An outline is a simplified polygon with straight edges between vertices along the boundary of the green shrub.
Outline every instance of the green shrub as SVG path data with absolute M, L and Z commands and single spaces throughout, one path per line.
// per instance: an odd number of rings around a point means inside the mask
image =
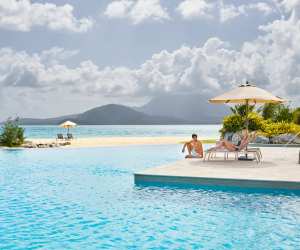
M 4 124 L 2 128 L 2 132 L 0 136 L 0 144 L 4 146 L 11 147 L 19 146 L 23 144 L 25 139 L 24 134 L 24 129 L 20 127 L 19 128 L 18 121 L 17 119 L 15 120 L 9 120 Z
M 293 113 L 289 106 L 288 106 L 281 104 L 276 104 L 268 103 L 270 104 L 265 104 L 260 110 L 261 113 L 264 119 L 267 120 L 269 119 L 273 121 L 274 122 L 292 122 L 293 120 Z
M 239 131 L 243 128 L 244 124 L 243 119 L 240 115 L 234 114 L 233 115 L 225 116 L 223 120 L 223 126 L 221 130 L 221 132 L 223 135 L 227 132 L 235 132 Z
M 293 120 L 293 113 L 291 109 L 287 106 L 283 105 L 279 105 L 277 113 L 274 121 L 277 122 L 292 122 Z
M 242 116 L 240 117 L 245 117 L 247 112 L 246 113 L 247 109 L 247 106 L 244 104 L 238 104 L 240 105 L 235 105 L 235 106 L 230 108 L 233 114 L 238 115 Z M 255 105 L 254 107 L 254 105 L 248 105 L 248 113 L 254 112 Z
M 276 116 L 276 111 L 278 104 L 267 103 L 269 104 L 264 104 L 260 110 L 262 117 L 266 120 L 270 119 L 273 120 Z
M 293 115 L 293 122 L 296 124 L 300 125 L 300 107 L 298 107 L 298 108 L 294 110 Z
M 292 123 L 284 122 L 273 122 L 270 120 L 266 121 L 265 120 L 264 128 L 263 126 L 262 132 L 266 137 L 270 138 L 283 134 L 287 134 L 287 133 L 291 134 L 295 134 L 300 133 L 300 126 Z
M 254 110 L 253 106 L 248 110 L 252 111 L 248 115 L 248 125 L 249 131 L 260 131 L 262 135 L 271 138 L 283 134 L 296 134 L 300 133 L 300 108 L 298 108 L 293 111 L 287 106 L 280 104 L 265 104 L 259 112 L 263 115 L 260 115 L 252 110 Z M 245 105 L 236 105 L 232 110 L 233 114 L 225 117 L 223 121 L 223 126 L 220 132 L 221 132 L 223 136 L 226 132 L 232 132 L 234 133 L 240 131 L 245 125 Z
M 258 113 L 253 112 L 248 115 L 249 124 L 248 125 L 249 131 L 255 131 L 262 130 L 265 124 L 263 117 L 258 114 Z
M 222 127 L 221 132 L 223 135 L 227 132 L 232 132 L 234 133 L 242 130 L 245 125 L 246 120 L 245 117 L 243 117 L 237 114 L 231 114 L 233 115 L 226 116 L 223 121 L 223 129 Z M 254 112 L 248 114 L 248 125 L 249 131 L 255 131 L 260 130 L 262 129 L 264 125 L 264 121 L 262 117 L 258 114 Z

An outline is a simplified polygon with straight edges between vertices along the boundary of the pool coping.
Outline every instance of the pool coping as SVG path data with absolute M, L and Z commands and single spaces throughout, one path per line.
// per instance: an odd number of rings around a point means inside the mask
M 174 185 L 174 184 L 185 185 L 187 184 L 199 187 L 203 186 L 226 187 L 253 188 L 275 189 L 296 190 L 300 190 L 300 182 L 292 181 L 273 180 L 253 179 L 229 178 L 205 177 L 186 176 L 164 175 L 145 174 L 141 173 L 134 173 L 134 182 L 136 185 L 141 184 L 149 184 L 153 185 L 157 184 Z
M 134 180 L 135 184 L 157 185 L 191 185 L 197 187 L 211 186 L 218 187 L 258 188 L 261 189 L 279 189 L 300 191 L 300 164 L 298 163 L 299 149 L 296 148 L 261 147 L 261 151 L 263 156 L 262 161 L 258 163 L 251 161 L 237 161 L 233 155 L 229 155 L 225 160 L 223 154 L 218 154 L 213 158 L 208 161 L 204 161 L 201 159 L 184 159 L 171 163 L 145 169 L 134 173 Z

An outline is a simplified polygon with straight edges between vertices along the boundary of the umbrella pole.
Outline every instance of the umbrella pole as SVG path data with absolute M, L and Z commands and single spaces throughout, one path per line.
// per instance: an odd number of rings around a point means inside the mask
M 248 129 L 249 127 L 248 113 L 249 111 L 249 101 L 250 100 L 246 99 L 246 125 L 247 133 L 249 133 Z M 247 150 L 248 150 L 248 146 L 246 146 L 246 156 L 245 154 L 246 158 L 247 159 L 248 159 L 248 155 Z
M 249 119 L 248 115 L 249 111 L 249 100 L 247 99 L 246 98 L 245 107 L 246 105 L 245 110 L 245 126 L 247 130 L 247 134 L 248 133 L 249 125 Z M 239 157 L 239 160 L 250 161 L 254 160 L 252 159 L 254 158 L 248 158 L 248 147 L 246 144 L 245 152 L 245 156 Z

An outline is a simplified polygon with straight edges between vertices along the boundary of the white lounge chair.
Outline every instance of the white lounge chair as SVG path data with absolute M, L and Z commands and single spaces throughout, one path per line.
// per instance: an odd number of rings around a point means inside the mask
M 225 160 L 229 159 L 229 155 L 230 153 L 234 154 L 235 158 L 235 160 L 238 160 L 240 154 L 246 154 L 244 155 L 252 154 L 257 163 L 261 162 L 262 156 L 261 150 L 258 148 L 249 148 L 248 146 L 249 142 L 248 144 L 244 145 L 244 147 L 236 151 L 229 151 L 228 149 L 224 148 L 212 149 L 206 150 L 204 154 L 203 161 L 208 161 L 214 159 L 217 155 L 218 153 L 222 153 L 224 156 L 224 160 Z

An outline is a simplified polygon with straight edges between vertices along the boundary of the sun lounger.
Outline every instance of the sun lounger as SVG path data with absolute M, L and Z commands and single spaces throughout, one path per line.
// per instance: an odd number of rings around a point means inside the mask
M 206 150 L 204 154 L 203 160 L 206 161 L 208 161 L 216 157 L 218 153 L 219 154 L 223 154 L 224 158 L 224 160 L 227 160 L 229 157 L 229 153 L 233 153 L 235 155 L 235 159 L 239 158 L 238 157 L 238 151 L 230 151 L 225 148 L 222 148 L 218 149 L 214 149 Z
M 230 159 L 229 158 L 229 154 L 234 154 L 235 158 L 235 160 L 238 160 L 240 154 L 246 154 L 244 155 L 252 154 L 257 163 L 259 163 L 260 162 L 262 158 L 262 154 L 260 149 L 258 148 L 249 148 L 248 145 L 249 143 L 242 148 L 236 151 L 229 151 L 228 149 L 224 148 L 212 149 L 206 150 L 203 159 L 203 161 L 207 161 L 211 160 L 216 157 L 218 153 L 222 153 L 224 156 L 224 160 Z
M 65 139 L 70 140 L 74 139 L 73 134 L 69 133 L 67 134 L 67 138 Z
M 253 154 L 253 155 L 255 159 L 258 163 L 261 162 L 262 156 L 262 154 L 260 148 L 251 148 L 247 147 L 249 148 L 244 149 L 244 152 L 242 153 L 247 154 Z
M 57 136 L 56 140 L 64 140 L 63 134 L 57 134 Z

